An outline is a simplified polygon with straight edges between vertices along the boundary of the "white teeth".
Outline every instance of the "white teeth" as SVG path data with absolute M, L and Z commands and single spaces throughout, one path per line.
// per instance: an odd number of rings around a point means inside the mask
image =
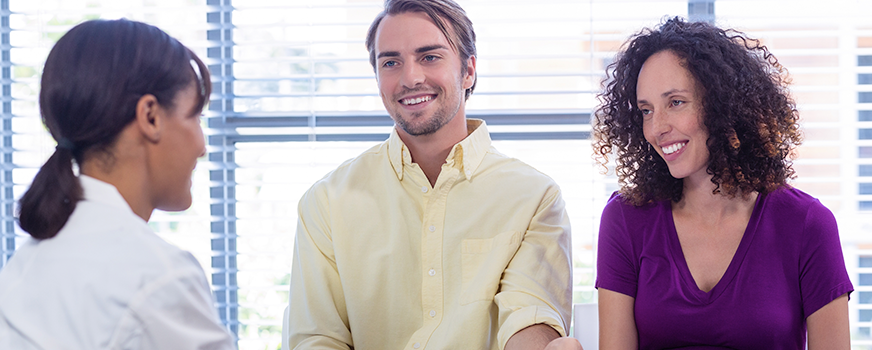
M 424 96 L 424 97 L 405 99 L 401 102 L 405 105 L 412 105 L 417 104 L 431 100 L 432 96 Z
M 684 142 L 680 143 L 678 143 L 665 147 L 662 148 L 664 154 L 668 155 L 676 152 L 685 146 L 687 144 Z

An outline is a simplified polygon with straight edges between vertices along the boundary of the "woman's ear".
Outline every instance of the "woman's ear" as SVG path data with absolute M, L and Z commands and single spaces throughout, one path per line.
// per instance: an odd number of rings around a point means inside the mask
M 163 109 L 154 95 L 146 94 L 139 99 L 136 106 L 135 122 L 143 137 L 151 142 L 155 143 L 159 141 L 161 136 L 162 118 L 164 115 Z

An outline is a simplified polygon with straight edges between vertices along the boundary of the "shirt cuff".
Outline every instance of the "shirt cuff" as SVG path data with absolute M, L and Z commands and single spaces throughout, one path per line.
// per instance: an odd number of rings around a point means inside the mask
M 509 338 L 519 331 L 530 326 L 537 324 L 545 324 L 550 326 L 558 332 L 561 337 L 567 336 L 567 331 L 563 326 L 568 323 L 563 320 L 559 313 L 549 308 L 536 306 L 527 306 L 512 312 L 501 326 L 498 335 L 498 341 L 500 345 L 500 349 L 504 349 Z

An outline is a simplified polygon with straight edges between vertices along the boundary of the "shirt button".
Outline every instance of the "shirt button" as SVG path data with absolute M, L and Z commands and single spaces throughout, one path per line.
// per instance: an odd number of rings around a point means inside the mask
M 420 348 L 420 343 L 414 343 L 413 347 L 416 349 Z
M 435 269 L 430 269 L 429 271 L 429 275 L 431 276 L 435 276 L 436 273 Z
M 431 225 L 430 227 L 429 225 L 429 231 L 431 232 L 435 232 L 436 229 L 435 226 Z
M 435 317 L 436 315 L 436 314 L 435 310 L 431 310 L 429 314 L 430 314 L 431 317 Z
M 426 186 L 422 186 L 421 189 L 422 192 L 425 193 L 429 190 L 428 189 Z

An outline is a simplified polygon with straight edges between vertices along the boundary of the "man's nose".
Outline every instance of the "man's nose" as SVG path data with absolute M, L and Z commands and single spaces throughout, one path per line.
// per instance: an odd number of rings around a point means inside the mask
M 409 88 L 413 88 L 419 85 L 424 83 L 425 79 L 424 73 L 422 68 L 419 64 L 415 63 L 403 65 L 401 81 L 404 87 Z

